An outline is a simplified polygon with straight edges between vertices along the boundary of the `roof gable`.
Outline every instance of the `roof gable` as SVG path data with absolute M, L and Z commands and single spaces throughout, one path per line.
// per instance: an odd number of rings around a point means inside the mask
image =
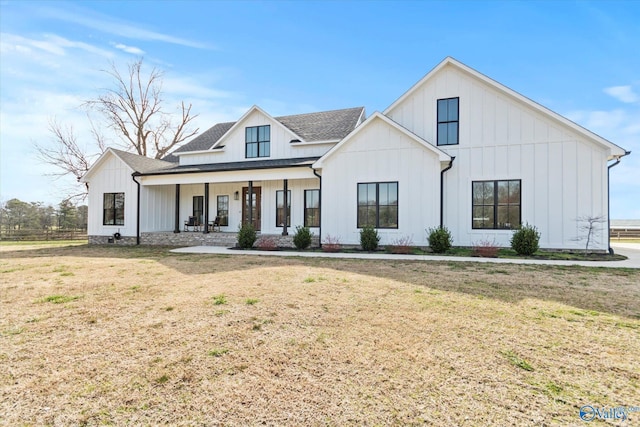
M 112 148 L 108 148 L 94 163 L 80 181 L 83 182 L 87 182 L 92 174 L 99 169 L 106 159 L 112 156 L 117 158 L 125 164 L 130 169 L 132 173 L 136 172 L 141 173 L 145 173 L 174 167 L 176 164 L 167 161 L 155 159 L 124 151 Z
M 316 162 L 313 164 L 313 168 L 319 169 L 322 168 L 324 162 L 343 147 L 373 122 L 376 120 L 380 120 L 389 126 L 395 129 L 426 149 L 437 155 L 440 161 L 450 161 L 452 157 L 443 151 L 429 143 L 419 136 L 411 132 L 386 116 L 378 112 L 374 112 L 363 124 L 359 126 L 341 141 L 337 144 Z
M 528 98 L 451 57 L 447 57 L 389 106 L 382 113 L 386 115 L 392 113 L 394 109 L 422 87 L 425 83 L 429 81 L 445 67 L 454 67 L 459 70 L 491 87 L 510 98 L 516 100 L 537 112 L 558 122 L 594 142 L 609 149 L 612 157 L 625 156 L 625 150 L 615 144 L 579 125 L 559 114 L 535 102 Z
M 295 115 L 273 117 L 257 106 L 253 106 L 237 122 L 218 123 L 186 144 L 177 149 L 171 154 L 165 157 L 164 160 L 172 160 L 182 153 L 205 151 L 222 148 L 224 139 L 235 129 L 241 126 L 243 121 L 254 111 L 258 111 L 270 118 L 289 133 L 293 134 L 292 140 L 298 140 L 302 142 L 337 142 L 346 136 L 361 123 L 364 121 L 365 109 L 360 107 Z

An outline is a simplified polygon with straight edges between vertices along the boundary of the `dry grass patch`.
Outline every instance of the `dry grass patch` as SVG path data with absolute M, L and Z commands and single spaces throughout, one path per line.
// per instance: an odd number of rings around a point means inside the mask
M 578 411 L 581 405 L 634 405 L 640 401 L 640 361 L 631 355 L 640 354 L 640 272 L 632 270 L 485 264 L 344 260 L 170 254 L 165 248 L 77 247 L 3 251 L 0 268 L 0 424 L 72 425 L 76 424 L 269 425 L 564 425 L 579 424 Z M 53 296 L 80 297 L 63 303 L 41 302 Z M 630 414 L 632 422 L 638 422 L 638 414 Z M 74 275 L 61 276 L 59 269 Z

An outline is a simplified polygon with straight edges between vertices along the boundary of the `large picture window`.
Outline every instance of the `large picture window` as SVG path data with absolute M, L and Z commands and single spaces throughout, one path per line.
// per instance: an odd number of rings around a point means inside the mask
M 437 145 L 455 145 L 459 143 L 459 98 L 449 98 L 447 99 L 439 99 L 437 102 Z
M 320 227 L 320 191 L 317 189 L 314 190 L 305 190 L 304 213 L 304 227 Z
M 104 193 L 103 198 L 103 225 L 124 225 L 124 209 L 125 203 L 124 193 Z
M 472 186 L 472 229 L 514 229 L 519 227 L 521 223 L 521 180 L 496 180 L 494 181 L 473 181 Z
M 269 157 L 270 155 L 270 125 L 247 127 L 245 135 L 246 147 L 246 158 Z
M 285 222 L 284 203 L 284 190 L 276 191 L 276 227 L 283 227 Z M 291 192 L 289 189 L 287 192 L 287 209 L 286 218 L 287 226 L 290 226 L 291 217 Z
M 377 228 L 398 228 L 398 182 L 384 182 L 382 183 L 358 183 L 358 204 L 357 227 L 361 228 L 368 225 Z
M 229 195 L 218 195 L 217 198 L 217 216 L 219 219 L 219 226 L 228 226 L 229 201 Z

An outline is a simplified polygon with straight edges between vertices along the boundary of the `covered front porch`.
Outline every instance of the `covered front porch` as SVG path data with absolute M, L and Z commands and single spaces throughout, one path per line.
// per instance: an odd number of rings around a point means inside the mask
M 241 224 L 251 223 L 261 236 L 268 236 L 280 246 L 285 247 L 293 246 L 290 235 L 294 234 L 296 226 L 308 226 L 314 234 L 319 235 L 320 207 L 320 179 L 314 174 L 308 161 L 296 167 L 270 168 L 255 170 L 212 171 L 208 172 L 141 176 L 140 223 L 140 244 L 151 244 L 235 246 L 238 231 Z

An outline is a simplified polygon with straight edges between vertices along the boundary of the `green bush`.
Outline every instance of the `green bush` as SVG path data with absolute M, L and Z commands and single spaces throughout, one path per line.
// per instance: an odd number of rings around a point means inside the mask
M 378 248 L 379 240 L 380 242 L 380 237 L 376 229 L 371 226 L 364 226 L 360 232 L 360 241 L 362 249 L 369 252 L 374 251 Z
M 519 254 L 528 256 L 534 254 L 539 248 L 539 244 L 540 234 L 535 226 L 533 226 L 526 223 L 515 231 L 511 239 L 511 247 Z
M 297 249 L 301 250 L 305 249 L 311 245 L 312 240 L 312 236 L 313 236 L 308 227 L 297 226 L 295 234 L 293 238 L 293 242 Z
M 240 228 L 237 237 L 238 242 L 238 246 L 243 249 L 248 249 L 252 248 L 257 239 L 257 234 L 254 226 L 249 223 L 244 223 Z
M 428 232 L 429 234 L 428 239 L 429 245 L 434 253 L 445 253 L 451 248 L 453 240 L 450 232 L 447 227 L 438 226 L 440 227 L 429 228 Z

